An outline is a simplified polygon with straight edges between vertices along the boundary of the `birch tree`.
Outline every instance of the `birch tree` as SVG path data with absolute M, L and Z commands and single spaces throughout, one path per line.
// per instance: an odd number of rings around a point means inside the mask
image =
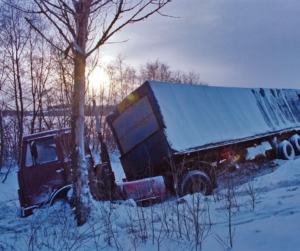
M 71 57 L 74 64 L 74 82 L 72 106 L 72 117 L 71 128 L 73 141 L 72 152 L 72 167 L 74 171 L 74 193 L 76 205 L 76 217 L 78 226 L 83 225 L 88 216 L 89 208 L 90 194 L 87 188 L 87 167 L 85 162 L 84 139 L 84 119 L 85 85 L 86 60 L 115 34 L 127 25 L 142 21 L 154 14 L 160 14 L 160 10 L 172 0 L 31 0 L 26 2 L 32 4 L 28 7 L 14 6 L 26 12 L 41 15 L 48 20 L 52 27 L 52 32 L 45 33 L 36 27 L 28 17 L 26 21 L 58 51 L 64 57 Z M 60 47 L 62 40 L 65 44 L 65 48 Z

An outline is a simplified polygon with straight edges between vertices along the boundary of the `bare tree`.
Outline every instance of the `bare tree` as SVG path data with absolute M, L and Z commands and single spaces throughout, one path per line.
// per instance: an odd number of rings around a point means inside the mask
M 167 81 L 171 82 L 171 78 L 172 72 L 169 68 L 170 68 L 167 64 L 159 61 L 159 59 L 156 59 L 158 60 L 152 62 L 150 61 L 140 67 L 140 77 L 142 81 L 149 80 L 158 81 L 162 81 L 167 82 Z
M 32 98 L 31 104 L 32 114 L 30 130 L 30 133 L 34 133 L 36 131 L 44 131 L 43 124 L 48 121 L 45 121 L 44 107 L 44 103 L 47 99 L 47 93 L 50 88 L 50 85 L 53 71 L 52 68 L 53 62 L 53 58 L 49 54 L 50 49 L 47 46 L 46 42 L 39 36 L 35 33 L 31 29 L 29 33 L 28 49 L 29 71 L 29 79 Z M 36 120 L 38 120 L 37 127 L 36 126 Z
M 109 91 L 108 91 L 110 98 L 110 100 L 112 100 L 111 104 L 115 105 L 119 102 L 121 101 L 131 92 L 137 87 L 138 82 L 136 69 L 125 63 L 125 59 L 120 55 L 119 54 L 115 61 L 113 61 L 108 64 L 104 69 L 108 76 L 110 85 L 109 86 Z
M 1 171 L 3 160 L 4 149 L 3 148 L 3 143 L 4 139 L 3 134 L 4 133 L 3 126 L 2 113 L 2 109 L 0 109 L 0 171 Z
M 13 8 L 10 4 L 23 4 L 23 1 L 17 0 L 7 0 L 6 5 L 1 1 L 0 12 L 0 51 L 1 55 L 0 60 L 2 71 L 2 76 L 5 80 L 1 88 L 2 90 L 1 102 L 6 108 L 11 110 L 15 127 L 10 126 L 10 130 L 15 129 L 12 133 L 15 134 L 16 140 L 8 144 L 13 146 L 10 151 L 12 158 L 17 159 L 21 145 L 23 134 L 32 133 L 38 128 L 41 132 L 45 118 L 44 113 L 44 104 L 46 92 L 49 87 L 52 63 L 49 45 L 45 43 L 45 40 L 36 33 L 28 23 L 24 22 L 25 15 L 38 27 L 46 31 L 45 23 L 32 14 L 26 14 L 19 9 Z M 29 111 L 32 112 L 29 117 Z M 7 127 L 4 124 L 2 128 Z M 4 138 L 10 138 L 10 135 Z
M 188 72 L 187 73 L 182 71 L 178 70 L 177 71 L 171 70 L 169 65 L 163 62 L 162 62 L 158 59 L 154 60 L 156 61 L 150 61 L 145 64 L 146 65 L 141 65 L 139 71 L 139 78 L 141 82 L 148 80 L 166 82 L 171 82 L 188 84 L 197 85 L 207 85 L 200 80 L 200 75 L 194 71 L 192 70 Z
M 6 83 L 2 90 L 6 94 L 5 98 L 5 102 L 10 105 L 13 103 L 15 108 L 17 120 L 17 129 L 15 133 L 17 137 L 17 147 L 19 150 L 24 131 L 24 117 L 26 93 L 27 88 L 25 87 L 26 69 L 23 62 L 26 62 L 26 47 L 29 38 L 28 31 L 28 25 L 24 22 L 23 15 L 21 11 L 2 4 L 0 21 L 0 40 L 1 50 L 4 55 L 4 57 L 0 59 L 3 65 Z
M 250 177 L 249 181 L 244 185 L 246 194 L 249 195 L 250 199 L 251 208 L 254 212 L 255 206 L 256 204 L 259 196 L 260 196 L 262 188 L 262 179 L 258 182 L 253 175 L 252 177 Z
M 14 6 L 28 13 L 34 13 L 37 15 L 43 15 L 49 22 L 53 28 L 52 32 L 46 34 L 41 30 L 28 18 L 25 20 L 41 35 L 61 53 L 72 58 L 74 65 L 74 84 L 72 106 L 72 117 L 71 121 L 73 143 L 72 144 L 72 162 L 74 173 L 74 195 L 76 203 L 76 217 L 78 226 L 83 225 L 88 216 L 90 196 L 87 187 L 87 167 L 85 162 L 84 137 L 84 118 L 86 60 L 91 55 L 110 39 L 114 34 L 128 24 L 139 22 L 160 11 L 167 4 L 172 0 L 122 0 L 118 1 L 110 0 L 32 0 L 27 2 L 33 4 L 28 7 Z M 66 44 L 65 48 L 61 48 L 61 40 Z
M 3 160 L 4 150 L 3 146 L 4 140 L 3 134 L 4 136 L 3 121 L 3 117 L 2 113 L 4 102 L 3 104 L 2 99 L 0 95 L 0 171 L 1 171 Z M 4 63 L 2 62 L 0 62 L 0 94 L 5 81 L 4 74 Z M 2 54 L 1 52 L 0 57 L 4 57 L 4 53 Z
M 224 214 L 227 219 L 228 227 L 228 238 L 229 244 L 225 241 L 219 236 L 217 234 L 216 239 L 222 246 L 227 246 L 227 248 L 233 248 L 233 240 L 235 232 L 235 227 L 233 223 L 233 218 L 235 214 L 239 211 L 241 206 L 241 202 L 239 200 L 237 195 L 238 191 L 239 177 L 235 178 L 232 174 L 224 174 L 224 185 L 223 189 L 218 192 L 217 195 L 219 198 L 222 204 L 221 210 Z
M 53 60 L 52 69 L 56 74 L 52 74 L 52 79 L 53 85 L 47 89 L 46 96 L 44 103 L 46 103 L 48 111 L 52 115 L 48 117 L 48 121 L 44 123 L 49 128 L 53 122 L 49 119 L 56 119 L 58 128 L 70 127 L 70 112 L 72 96 L 74 79 L 73 74 L 73 63 L 72 59 L 68 58 L 61 60 L 53 55 L 52 60 Z M 51 54 L 55 54 L 53 51 Z

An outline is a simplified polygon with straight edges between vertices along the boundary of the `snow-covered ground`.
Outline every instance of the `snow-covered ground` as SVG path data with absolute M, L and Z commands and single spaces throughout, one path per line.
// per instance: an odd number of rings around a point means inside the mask
M 220 250 L 253 251 L 300 250 L 300 158 L 298 157 L 292 161 L 275 160 L 279 165 L 260 175 L 239 186 L 228 186 L 211 196 L 203 197 L 198 194 L 186 196 L 179 201 L 174 197 L 165 202 L 148 207 L 137 207 L 133 201 L 115 203 L 103 202 L 93 202 L 94 207 L 89 220 L 84 226 L 77 228 L 71 208 L 63 202 L 58 202 L 52 207 L 45 207 L 35 211 L 35 214 L 27 218 L 18 218 L 18 203 L 16 171 L 11 172 L 4 184 L 0 182 L 0 250 L 123 250 L 142 250 L 146 251 L 159 250 L 193 250 L 216 251 Z M 115 169 L 117 178 L 122 175 L 120 166 L 116 164 Z M 231 231 L 232 249 L 230 249 L 229 229 Z

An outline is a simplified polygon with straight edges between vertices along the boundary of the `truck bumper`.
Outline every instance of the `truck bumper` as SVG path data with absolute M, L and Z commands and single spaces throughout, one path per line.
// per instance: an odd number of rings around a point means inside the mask
M 20 215 L 23 219 L 23 217 L 27 217 L 33 214 L 33 210 L 38 208 L 38 207 L 37 205 L 33 205 L 35 206 L 25 207 L 27 208 L 21 207 L 20 211 Z

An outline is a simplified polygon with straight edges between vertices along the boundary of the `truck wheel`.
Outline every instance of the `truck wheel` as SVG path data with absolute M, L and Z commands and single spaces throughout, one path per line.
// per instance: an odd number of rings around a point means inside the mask
M 180 188 L 180 195 L 183 196 L 187 194 L 192 194 L 198 192 L 200 192 L 205 195 L 211 194 L 212 190 L 212 184 L 208 176 L 204 172 L 196 170 L 192 170 L 194 171 L 189 171 L 183 178 Z
M 289 160 L 293 160 L 295 157 L 295 152 L 293 147 L 289 141 L 285 140 L 278 145 L 277 150 L 277 155 L 280 159 Z
M 300 136 L 297 134 L 293 135 L 289 140 L 289 141 L 293 147 L 295 152 L 295 155 L 299 155 L 300 153 Z

